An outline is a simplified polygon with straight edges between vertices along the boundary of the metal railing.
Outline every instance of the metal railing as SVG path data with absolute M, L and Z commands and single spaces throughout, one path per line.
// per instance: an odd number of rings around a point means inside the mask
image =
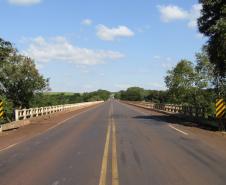
M 72 104 L 61 105 L 53 106 L 44 107 L 34 108 L 18 110 L 15 110 L 15 119 L 16 121 L 20 120 L 24 120 L 29 118 L 41 116 L 51 114 L 53 113 L 62 111 L 67 110 L 78 108 L 82 108 L 97 104 L 104 102 L 102 101 L 97 101 L 93 102 L 88 102 Z

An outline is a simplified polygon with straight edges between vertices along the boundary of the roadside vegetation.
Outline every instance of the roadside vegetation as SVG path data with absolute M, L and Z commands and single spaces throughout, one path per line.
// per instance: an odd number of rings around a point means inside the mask
M 133 87 L 129 88 L 125 91 L 121 91 L 115 94 L 115 97 L 123 100 L 138 101 L 150 101 L 156 103 L 165 103 L 185 105 L 205 108 L 208 114 L 213 116 L 215 113 L 215 102 L 217 98 L 222 98 L 226 100 L 226 4 L 224 0 L 199 0 L 203 7 L 200 18 L 198 20 L 198 25 L 200 33 L 204 34 L 208 39 L 201 52 L 196 54 L 196 61 L 191 61 L 184 59 L 178 62 L 176 66 L 169 70 L 165 78 L 165 82 L 167 89 L 166 91 L 159 91 L 147 90 L 137 87 Z
M 208 38 L 208 42 L 203 47 L 202 51 L 196 54 L 196 61 L 191 61 L 183 59 L 177 63 L 177 65 L 167 72 L 165 79 L 167 90 L 163 91 L 153 90 L 145 90 L 139 87 L 131 87 L 124 91 L 114 93 L 115 98 L 133 101 L 150 101 L 156 103 L 165 103 L 185 105 L 199 107 L 204 107 L 210 115 L 214 115 L 215 111 L 214 105 L 217 98 L 222 98 L 226 99 L 226 16 L 226 4 L 224 0 L 199 0 L 203 7 L 198 23 L 199 31 Z M 4 111 L 5 113 L 4 120 L 0 120 L 0 123 L 8 122 L 13 120 L 14 109 L 21 108 L 39 107 L 63 104 L 67 104 L 91 101 L 102 100 L 106 100 L 110 97 L 111 92 L 104 90 L 99 90 L 94 92 L 84 93 L 49 93 L 49 79 L 42 76 L 36 68 L 34 60 L 19 53 L 12 43 L 0 38 L 0 97 L 4 102 Z
M 94 101 L 98 101 L 102 100 L 105 101 L 108 99 L 109 99 L 111 93 L 109 91 L 103 90 L 96 90 L 98 91 L 81 93 L 76 93 L 52 92 L 36 93 L 30 102 L 30 106 L 28 107 L 36 107 L 49 106 L 66 104 L 70 104 L 84 102 Z
M 34 60 L 28 57 L 21 55 L 13 45 L 13 44 L 0 38 L 0 98 L 4 103 L 4 119 L 0 119 L 0 123 L 3 123 L 12 121 L 14 117 L 14 110 L 17 109 L 48 106 L 63 104 L 69 104 L 82 102 L 102 100 L 106 100 L 110 97 L 110 92 L 103 90 L 99 90 L 94 92 L 84 93 L 53 93 L 49 92 L 49 79 L 41 75 L 36 67 Z

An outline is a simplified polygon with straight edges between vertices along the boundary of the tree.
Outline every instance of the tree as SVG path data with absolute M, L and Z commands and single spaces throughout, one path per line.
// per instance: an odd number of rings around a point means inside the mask
M 147 96 L 146 94 L 145 99 L 146 101 L 150 101 L 154 103 L 166 103 L 171 100 L 169 98 L 168 96 L 168 92 L 167 91 L 151 90 L 146 90 L 146 91 Z
M 166 85 L 169 89 L 170 93 L 172 97 L 171 97 L 174 102 L 177 103 L 187 102 L 188 100 L 188 94 L 192 94 L 190 93 L 195 90 L 196 74 L 194 70 L 193 64 L 189 61 L 185 60 L 181 60 L 176 66 L 174 69 L 168 71 L 168 75 L 165 77 L 165 81 Z
M 135 101 L 140 101 L 144 100 L 144 98 L 145 92 L 143 88 L 137 87 L 131 87 L 129 88 L 125 91 L 120 91 L 120 95 L 119 97 L 124 100 Z
M 105 101 L 110 98 L 111 93 L 108 91 L 99 89 L 99 90 L 92 92 L 87 93 L 89 92 L 87 92 L 82 94 L 83 101 L 87 102 L 90 101 L 96 101 L 103 100 Z
M 100 99 L 105 101 L 110 98 L 111 93 L 108 91 L 99 89 L 99 90 L 95 92 L 97 96 L 99 96 Z
M 219 93 L 221 94 L 225 94 L 226 74 L 226 19 L 226 1 L 224 0 L 199 0 L 199 1 L 202 5 L 201 16 L 198 20 L 198 23 L 199 31 L 209 38 L 207 45 L 207 50 L 210 61 L 210 62 L 214 64 L 215 83 Z
M 2 65 L 2 64 L 10 55 L 11 54 L 16 52 L 16 51 L 15 47 L 14 49 L 11 43 L 2 39 L 1 37 L 0 40 L 0 61 L 1 61 L 0 65 Z
M 48 79 L 44 79 L 43 75 L 40 75 L 37 69 L 33 60 L 27 57 L 20 55 L 16 51 L 9 42 L 4 41 L 1 38 L 0 43 L 1 64 L 0 69 L 0 94 L 4 95 L 7 99 L 13 103 L 14 107 L 29 107 L 30 100 L 34 97 L 35 93 L 40 92 L 48 88 Z
M 189 61 L 185 60 L 180 61 L 172 70 L 168 71 L 168 75 L 165 78 L 166 85 L 169 89 L 168 91 L 168 95 L 170 98 L 171 103 L 190 105 L 197 107 L 203 107 L 208 113 L 212 115 L 214 110 L 214 105 L 213 103 L 216 96 L 213 89 L 212 90 L 214 76 L 213 72 L 214 70 L 214 66 L 209 60 L 204 48 L 202 52 L 196 54 L 196 66 Z
M 210 62 L 206 49 L 206 47 L 204 47 L 200 53 L 196 53 L 196 62 L 195 71 L 199 74 L 200 80 L 206 86 L 210 88 L 213 87 L 215 79 L 214 70 L 214 64 Z

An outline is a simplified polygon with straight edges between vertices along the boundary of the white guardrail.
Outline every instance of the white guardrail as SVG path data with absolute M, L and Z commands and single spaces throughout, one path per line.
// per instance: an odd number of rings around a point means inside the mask
M 68 104 L 62 105 L 52 106 L 36 108 L 25 109 L 19 110 L 15 110 L 15 121 L 28 119 L 29 118 L 41 116 L 51 114 L 53 113 L 62 111 L 67 110 L 79 108 L 82 108 L 97 104 L 104 102 L 102 101 L 96 101 L 94 102 L 88 102 L 72 104 Z

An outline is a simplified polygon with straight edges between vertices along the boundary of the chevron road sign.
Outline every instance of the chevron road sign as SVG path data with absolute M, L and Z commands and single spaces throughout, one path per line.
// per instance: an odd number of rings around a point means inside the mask
M 4 114 L 3 106 L 3 102 L 0 98 L 0 119 L 2 119 Z
M 225 111 L 225 103 L 224 99 L 217 99 L 216 102 L 216 118 L 220 119 L 224 117 Z

